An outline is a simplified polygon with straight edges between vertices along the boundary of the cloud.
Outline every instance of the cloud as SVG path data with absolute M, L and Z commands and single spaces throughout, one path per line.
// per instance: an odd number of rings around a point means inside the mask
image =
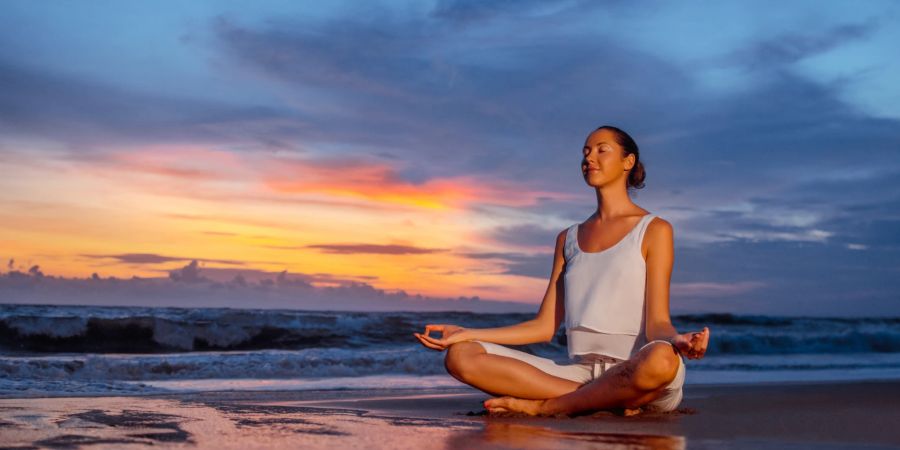
M 202 261 L 207 262 L 230 265 L 242 265 L 247 264 L 242 261 L 219 259 L 212 259 L 185 257 L 178 257 L 161 255 L 150 253 L 126 253 L 124 254 L 110 254 L 106 255 L 100 254 L 80 254 L 81 257 L 100 259 L 113 259 L 121 263 L 136 264 L 160 264 L 170 262 L 185 261 L 189 261 L 198 259 Z
M 746 293 L 765 286 L 765 282 L 745 281 L 731 283 L 703 282 L 685 283 L 676 283 L 671 286 L 671 291 L 674 295 L 696 297 L 706 297 L 719 298 L 723 296 L 727 296 Z
M 519 224 L 521 225 L 501 226 L 497 227 L 491 230 L 489 234 L 490 238 L 501 244 L 526 247 L 537 246 L 555 248 L 555 242 L 556 235 L 562 231 L 562 228 L 558 229 L 549 229 L 543 226 L 532 224 Z
M 417 254 L 426 254 L 444 252 L 444 249 L 432 249 L 406 245 L 392 245 L 372 244 L 314 244 L 300 247 L 320 250 L 325 253 L 340 254 L 377 254 L 394 255 Z
M 270 107 L 250 106 L 238 107 L 220 103 L 169 96 L 163 93 L 155 94 L 140 93 L 99 81 L 82 79 L 46 70 L 37 70 L 9 61 L 0 60 L 0 130 L 7 136 L 39 136 L 67 144 L 70 151 L 81 152 L 110 147 L 116 144 L 137 144 L 151 141 L 160 144 L 164 142 L 241 142 L 266 143 L 252 136 L 276 135 L 268 132 L 275 128 L 279 129 L 278 136 L 289 137 L 292 123 L 287 121 L 279 123 L 278 119 L 289 117 L 289 112 Z
M 472 259 L 480 259 L 493 260 L 500 265 L 501 269 L 497 273 L 503 274 L 538 278 L 545 279 L 549 279 L 553 262 L 553 252 L 532 254 L 527 254 L 512 252 L 461 252 L 460 255 Z
M 586 10 L 578 3 L 442 1 L 424 14 L 383 11 L 368 15 L 338 15 L 326 20 L 284 15 L 256 21 L 239 14 L 211 18 L 207 29 L 212 47 L 202 48 L 218 75 L 272 95 L 258 102 L 199 101 L 174 95 L 161 85 L 158 92 L 139 92 L 18 62 L 13 44 L 0 65 L 0 131 L 6 137 L 29 136 L 62 144 L 75 160 L 157 178 L 145 190 L 194 199 L 340 208 L 379 213 L 454 206 L 476 219 L 506 224 L 486 232 L 485 240 L 498 244 L 498 252 L 468 254 L 496 266 L 473 269 L 544 278 L 549 272 L 554 232 L 587 217 L 596 207 L 595 191 L 584 184 L 578 169 L 580 144 L 587 132 L 605 122 L 623 127 L 637 139 L 648 171 L 647 189 L 633 194 L 639 204 L 671 221 L 676 228 L 676 285 L 710 289 L 720 297 L 691 298 L 689 289 L 673 299 L 673 305 L 765 311 L 895 311 L 900 173 L 898 120 L 871 118 L 847 100 L 841 83 L 822 84 L 795 70 L 797 63 L 873 37 L 885 29 L 883 19 L 850 22 L 815 32 L 798 26 L 802 8 L 786 9 L 784 22 L 760 22 L 759 32 L 711 60 L 698 62 L 682 52 L 642 52 L 629 34 L 600 27 L 604 22 L 632 28 L 641 24 L 621 11 L 627 4 Z M 236 173 L 213 157 L 181 160 L 178 153 L 196 143 L 231 149 L 247 172 Z M 709 87 L 698 74 L 708 68 L 733 68 L 745 77 L 741 87 L 724 92 Z M 168 218 L 296 229 L 294 225 L 226 214 L 180 214 Z M 429 248 L 325 243 L 325 251 L 417 252 Z M 221 183 L 259 181 L 266 191 L 217 189 Z M 663 43 L 672 38 L 646 27 L 646 41 Z M 3 139 L 0 162 L 23 141 Z M 170 153 L 147 143 L 172 144 Z M 29 159 L 42 162 L 40 153 L 28 151 Z M 838 8 L 816 10 L 837 17 Z M 743 18 L 721 16 L 722 23 Z M 204 189 L 184 188 L 194 182 Z
M 403 180 L 393 167 L 360 157 L 350 158 L 321 158 L 298 161 L 271 161 L 271 166 L 266 172 L 266 185 L 274 191 L 281 193 L 316 193 L 339 197 L 361 198 L 373 202 L 405 205 L 423 209 L 454 207 L 462 208 L 471 203 L 499 204 L 509 206 L 517 206 L 534 203 L 539 198 L 552 198 L 563 199 L 572 197 L 564 193 L 535 190 L 525 183 L 499 179 L 483 179 L 473 176 L 436 177 L 420 183 Z
M 546 18 L 559 13 L 561 9 L 573 10 L 579 9 L 584 13 L 584 7 L 591 7 L 591 2 L 577 1 L 503 0 L 488 2 L 473 0 L 438 0 L 431 12 L 432 17 L 458 24 L 469 24 L 473 22 L 481 22 L 492 19 L 501 18 L 507 19 L 511 18 L 520 19 L 524 17 Z M 604 6 L 608 8 L 615 2 L 605 2 Z
M 348 151 L 347 161 L 363 145 L 389 148 L 405 161 L 429 161 L 419 167 L 428 178 L 449 173 L 488 174 L 495 179 L 516 180 L 540 170 L 546 175 L 528 180 L 542 190 L 559 178 L 563 145 L 571 149 L 569 177 L 577 175 L 580 139 L 603 117 L 616 123 L 645 123 L 651 110 L 663 114 L 678 109 L 675 102 L 694 93 L 690 79 L 674 66 L 616 43 L 613 39 L 534 41 L 528 36 L 488 44 L 470 56 L 458 49 L 472 43 L 469 36 L 450 38 L 454 30 L 425 26 L 422 22 L 344 18 L 322 23 L 277 21 L 260 27 L 245 26 L 222 16 L 213 23 L 223 54 L 264 81 L 276 81 L 299 108 L 316 104 L 318 142 L 339 140 Z M 491 62 L 490 54 L 503 54 L 502 64 Z M 585 57 L 603 53 L 604 59 Z
M 219 282 L 208 276 L 208 270 L 192 262 L 168 278 L 140 278 L 122 279 L 95 277 L 82 279 L 40 275 L 15 271 L 0 274 L 0 296 L 6 303 L 27 304 L 179 307 L 207 307 L 281 309 L 379 311 L 465 311 L 488 312 L 534 312 L 534 305 L 529 304 L 483 300 L 477 297 L 441 298 L 407 294 L 404 290 L 386 291 L 361 281 L 349 281 L 331 286 L 313 286 L 301 274 L 269 273 L 263 278 L 253 278 L 259 271 L 247 271 L 247 277 L 238 272 L 230 282 Z
M 838 25 L 821 32 L 799 31 L 793 31 L 758 41 L 747 47 L 734 50 L 718 60 L 721 64 L 730 66 L 737 65 L 752 70 L 776 70 L 799 61 L 872 36 L 877 30 L 880 21 L 879 18 L 873 18 L 862 23 Z

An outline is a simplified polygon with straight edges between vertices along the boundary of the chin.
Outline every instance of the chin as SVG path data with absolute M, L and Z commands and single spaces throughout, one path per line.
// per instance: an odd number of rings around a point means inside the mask
M 590 185 L 598 185 L 603 184 L 598 181 L 601 181 L 589 175 L 586 175 L 583 177 L 585 182 Z

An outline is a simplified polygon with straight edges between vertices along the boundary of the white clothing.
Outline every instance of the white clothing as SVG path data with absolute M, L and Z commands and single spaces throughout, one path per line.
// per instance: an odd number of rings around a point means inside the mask
M 647 227 L 655 216 L 653 213 L 644 215 L 634 227 L 615 245 L 599 252 L 583 252 L 578 242 L 578 224 L 572 225 L 567 231 L 564 249 L 566 263 L 564 276 L 565 294 L 565 319 L 569 358 L 587 354 L 610 356 L 620 360 L 626 360 L 647 343 L 645 335 L 645 305 L 646 263 L 641 252 L 641 244 Z
M 596 379 L 612 367 L 620 363 L 604 358 L 583 358 L 577 363 L 565 365 L 559 364 L 552 360 L 494 343 L 474 340 L 482 345 L 487 353 L 514 358 L 525 362 L 550 375 L 584 384 Z M 675 410 L 683 400 L 683 388 L 686 370 L 683 358 L 679 353 L 679 366 L 675 378 L 663 388 L 663 392 L 659 397 L 645 405 L 641 407 L 648 411 L 665 412 Z M 655 340 L 643 345 L 646 347 L 652 343 L 663 342 L 672 345 L 664 340 Z

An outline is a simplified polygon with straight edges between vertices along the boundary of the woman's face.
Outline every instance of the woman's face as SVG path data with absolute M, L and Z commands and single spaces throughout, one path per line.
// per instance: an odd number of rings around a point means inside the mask
M 582 171 L 586 182 L 591 186 L 601 186 L 606 185 L 620 178 L 626 178 L 628 174 L 627 170 L 633 166 L 634 156 L 623 157 L 624 151 L 616 141 L 614 132 L 606 129 L 602 129 L 593 132 L 587 138 L 583 148 Z

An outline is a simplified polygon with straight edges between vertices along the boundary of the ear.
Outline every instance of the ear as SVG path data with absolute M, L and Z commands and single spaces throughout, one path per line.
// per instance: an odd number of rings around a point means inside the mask
M 630 170 L 634 167 L 636 158 L 634 154 L 632 153 L 633 154 L 628 154 L 624 159 L 624 165 L 626 169 L 626 170 Z

